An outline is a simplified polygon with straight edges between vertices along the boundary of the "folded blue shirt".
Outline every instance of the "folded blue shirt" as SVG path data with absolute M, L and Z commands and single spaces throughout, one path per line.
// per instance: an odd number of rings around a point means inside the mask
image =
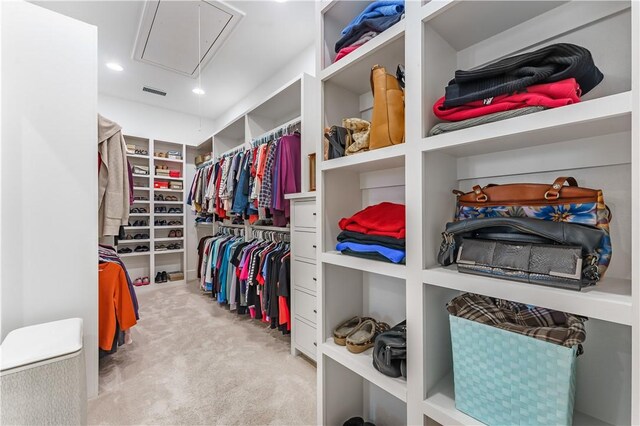
M 394 263 L 399 263 L 403 261 L 406 256 L 406 251 L 373 244 L 362 244 L 351 242 L 341 242 L 336 245 L 336 250 L 341 251 L 348 249 L 355 252 L 366 253 L 378 253 Z
M 404 13 L 404 0 L 379 0 L 371 3 L 343 29 L 341 33 L 343 36 L 354 26 L 367 19 L 383 16 L 389 16 Z

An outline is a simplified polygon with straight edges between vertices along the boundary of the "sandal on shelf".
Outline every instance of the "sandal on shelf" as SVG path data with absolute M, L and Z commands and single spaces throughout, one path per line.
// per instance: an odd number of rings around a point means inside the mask
M 141 278 L 136 278 L 133 283 L 134 286 L 141 286 L 143 285 L 142 280 Z
M 171 230 L 168 235 L 168 238 L 172 238 L 176 237 L 176 232 L 175 230 Z
M 167 250 L 167 247 L 165 245 L 161 244 L 160 245 L 156 245 L 155 248 L 156 251 L 163 251 Z
M 362 317 L 355 316 L 347 320 L 340 324 L 334 329 L 333 333 L 334 343 L 341 346 L 345 346 L 347 336 L 351 334 L 362 322 Z
M 150 284 L 150 280 L 149 277 L 142 277 L 141 282 L 142 280 L 142 285 L 148 285 Z
M 374 346 L 375 337 L 379 334 L 390 329 L 390 326 L 386 323 L 377 321 L 373 319 L 366 319 L 360 323 L 346 339 L 346 345 L 348 350 L 353 353 L 361 353 Z
M 117 251 L 118 253 L 123 254 L 132 253 L 132 249 L 128 247 L 124 247 L 126 248 L 122 248 Z
M 175 230 L 175 237 L 179 238 L 183 237 L 183 233 L 182 230 Z

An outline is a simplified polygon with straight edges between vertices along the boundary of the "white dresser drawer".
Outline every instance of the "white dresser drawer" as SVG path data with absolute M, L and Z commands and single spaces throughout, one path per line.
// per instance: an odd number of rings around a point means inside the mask
M 316 308 L 316 296 L 310 294 L 300 290 L 294 290 L 294 311 L 295 316 L 299 316 L 309 321 L 314 324 L 316 324 L 317 311 Z
M 316 265 L 314 264 L 298 260 L 295 260 L 293 264 L 293 286 L 306 289 L 315 292 L 317 288 L 316 269 Z
M 293 251 L 294 257 L 301 257 L 313 260 L 315 261 L 316 257 L 316 236 L 315 232 L 293 231 L 292 241 L 293 245 Z
M 294 222 L 293 226 L 296 228 L 316 228 L 316 201 L 296 201 L 293 206 L 294 212 Z
M 296 345 L 314 360 L 316 359 L 316 351 L 317 347 L 316 340 L 316 328 L 299 319 L 294 318 L 294 336 Z

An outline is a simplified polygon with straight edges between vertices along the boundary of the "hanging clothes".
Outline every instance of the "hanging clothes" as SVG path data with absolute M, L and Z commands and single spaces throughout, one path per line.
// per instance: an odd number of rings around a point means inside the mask
M 98 315 L 98 338 L 100 350 L 111 351 L 112 349 L 114 337 L 118 328 L 122 330 L 127 330 L 134 326 L 137 322 L 132 300 L 127 285 L 127 280 L 124 270 L 116 263 L 106 262 L 99 265 L 99 296 L 98 300 L 99 304 Z

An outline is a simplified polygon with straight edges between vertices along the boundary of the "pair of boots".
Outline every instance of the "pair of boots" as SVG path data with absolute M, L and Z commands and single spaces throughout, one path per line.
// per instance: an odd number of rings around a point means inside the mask
M 162 271 L 157 273 L 155 279 L 155 283 L 165 283 L 169 280 L 168 279 L 166 271 Z

